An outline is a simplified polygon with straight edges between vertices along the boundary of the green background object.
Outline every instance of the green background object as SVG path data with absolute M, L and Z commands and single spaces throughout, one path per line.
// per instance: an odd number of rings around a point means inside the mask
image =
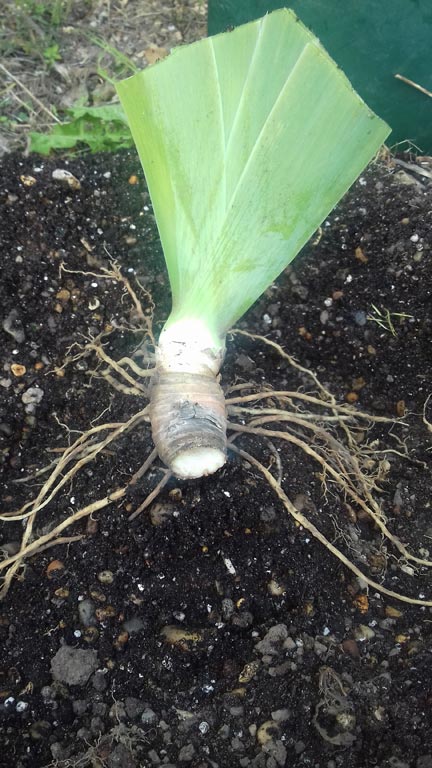
M 287 6 L 293 9 L 304 23 L 317 35 L 330 54 L 350 79 L 354 87 L 374 111 L 394 129 L 386 143 L 390 146 L 401 141 L 410 140 L 424 153 L 432 153 L 432 98 L 397 80 L 394 75 L 398 73 L 414 81 L 432 92 L 432 0 L 293 0 L 284 3 L 279 0 L 209 0 L 209 34 L 214 34 L 264 15 L 268 11 Z

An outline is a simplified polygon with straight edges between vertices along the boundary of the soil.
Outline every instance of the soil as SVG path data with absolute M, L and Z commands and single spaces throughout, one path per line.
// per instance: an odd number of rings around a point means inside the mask
M 432 609 L 395 601 L 367 589 L 303 528 L 294 524 L 254 466 L 232 453 L 226 466 L 213 477 L 191 482 L 171 479 L 153 504 L 131 524 L 127 519 L 162 477 L 158 463 L 125 498 L 75 525 L 65 533 L 83 536 L 79 541 L 55 546 L 28 560 L 0 606 L 0 765 L 37 768 L 44 766 L 165 766 L 269 768 L 280 766 L 420 768 L 432 767 Z M 134 153 L 66 160 L 5 155 L 0 169 L 1 243 L 2 258 L 0 416 L 3 512 L 10 512 L 34 497 L 44 477 L 31 477 L 89 425 L 127 419 L 146 402 L 113 389 L 105 379 L 90 375 L 94 361 L 89 357 L 62 365 L 84 340 L 114 326 L 126 327 L 133 319 L 132 303 L 120 284 L 99 276 L 114 258 L 135 287 L 147 313 L 152 307 L 136 281 L 153 294 L 156 333 L 169 311 L 168 282 L 145 184 Z M 322 230 L 240 323 L 240 327 L 278 342 L 304 366 L 313 370 L 341 403 L 347 400 L 371 414 L 405 418 L 399 426 L 371 425 L 370 437 L 388 469 L 379 498 L 392 531 L 427 558 L 431 539 L 431 433 L 421 416 L 431 385 L 431 187 L 426 178 L 402 169 L 389 158 L 369 168 L 323 225 Z M 370 523 L 330 487 L 326 493 L 316 465 L 299 450 L 279 446 L 285 491 L 305 507 L 314 523 L 368 574 L 397 592 L 432 599 L 431 571 L 403 564 Z M 126 484 L 152 448 L 148 425 L 143 425 L 98 457 L 37 517 L 36 534 L 42 534 L 68 514 Z M 224 387 L 249 381 L 279 389 L 312 386 L 264 343 L 232 335 L 223 372 Z M 22 521 L 2 523 L 0 546 L 6 557 L 16 551 L 23 531 Z M 138 343 L 130 332 L 118 330 L 105 350 L 115 358 L 132 353 Z M 273 451 L 267 442 L 242 436 L 236 443 L 270 466 Z M 79 182 L 79 190 L 51 177 L 56 168 L 70 171 Z

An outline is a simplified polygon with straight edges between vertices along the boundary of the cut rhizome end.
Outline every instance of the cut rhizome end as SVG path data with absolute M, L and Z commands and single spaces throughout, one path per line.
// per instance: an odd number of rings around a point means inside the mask
M 168 326 L 162 331 L 156 354 L 156 369 L 151 386 L 150 416 L 154 443 L 160 457 L 176 477 L 187 479 L 196 478 L 216 472 L 226 462 L 226 436 L 227 420 L 224 394 L 218 380 L 218 374 L 224 353 L 224 341 L 216 339 L 199 320 L 183 321 Z

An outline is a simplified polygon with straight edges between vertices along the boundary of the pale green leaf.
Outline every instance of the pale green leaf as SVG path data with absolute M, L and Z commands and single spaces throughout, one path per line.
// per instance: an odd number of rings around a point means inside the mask
M 173 319 L 202 316 L 217 333 L 225 333 L 291 261 L 371 159 L 389 132 L 389 127 L 371 112 L 310 31 L 305 28 L 291 11 L 283 9 L 233 31 L 180 48 L 163 61 L 119 83 L 117 87 L 145 171 L 168 268 L 173 295 Z

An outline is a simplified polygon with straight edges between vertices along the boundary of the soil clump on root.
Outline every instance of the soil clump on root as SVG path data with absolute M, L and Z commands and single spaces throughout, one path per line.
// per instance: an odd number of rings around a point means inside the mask
M 121 765 L 264 766 L 426 766 L 432 762 L 430 608 L 397 601 L 363 582 L 314 537 L 311 525 L 376 585 L 421 601 L 432 599 L 431 570 L 409 556 L 430 560 L 431 410 L 425 403 L 430 392 L 431 188 L 426 178 L 400 169 L 389 157 L 369 168 L 296 261 L 255 305 L 232 335 L 223 372 L 233 439 L 228 464 L 215 476 L 185 483 L 170 477 L 153 453 L 145 409 L 153 327 L 156 336 L 169 310 L 167 279 L 146 189 L 134 154 L 63 161 L 5 156 L 1 167 L 2 246 L 2 362 L 0 427 L 3 482 L 1 549 L 5 560 L 15 558 L 25 531 L 23 514 L 9 517 L 39 494 L 59 458 L 73 454 L 60 476 L 67 478 L 57 494 L 35 517 L 29 541 L 40 539 L 39 551 L 21 562 L 1 605 L 0 727 L 6 765 L 28 766 Z M 92 510 L 61 532 L 62 542 L 52 547 L 54 528 L 86 507 Z M 52 177 L 55 168 L 67 169 L 80 184 L 74 186 Z M 275 484 L 286 493 L 292 505 L 288 516 Z M 83 462 L 82 470 L 66 477 L 74 459 Z M 374 521 L 362 502 L 376 504 Z M 345 476 L 342 488 L 334 473 Z

